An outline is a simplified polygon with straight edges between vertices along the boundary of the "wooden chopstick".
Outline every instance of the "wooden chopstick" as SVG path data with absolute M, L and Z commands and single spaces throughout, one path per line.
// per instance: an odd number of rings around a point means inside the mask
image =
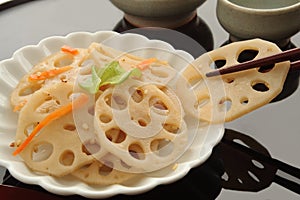
M 290 70 L 295 70 L 300 69 L 300 48 L 295 48 L 288 50 L 274 55 L 259 59 L 249 61 L 239 64 L 225 68 L 217 69 L 217 70 L 206 73 L 206 77 L 210 77 L 232 73 L 250 69 L 255 68 L 266 66 L 285 61 L 292 61 L 290 64 Z

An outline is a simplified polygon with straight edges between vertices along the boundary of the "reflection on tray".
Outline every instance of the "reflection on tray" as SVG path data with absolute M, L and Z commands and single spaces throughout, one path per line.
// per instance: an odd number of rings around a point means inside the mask
M 255 192 L 260 191 L 270 186 L 274 182 L 300 195 L 300 187 L 299 183 L 292 181 L 296 179 L 300 180 L 300 169 L 297 168 L 284 163 L 276 159 L 273 159 L 267 149 L 257 141 L 249 136 L 233 130 L 227 130 L 218 148 L 218 152 L 224 163 L 225 172 L 222 183 L 223 188 L 228 189 L 242 191 L 250 191 Z M 290 180 L 280 175 L 279 171 L 283 171 L 294 179 Z
M 184 41 L 179 41 L 169 35 L 167 37 L 163 37 L 167 35 L 161 35 L 162 27 L 152 27 L 151 29 L 141 28 L 136 27 L 131 24 L 123 17 L 116 25 L 113 30 L 121 33 L 128 32 L 139 33 L 146 36 L 151 39 L 159 39 L 167 42 L 174 46 L 174 48 L 184 50 L 188 52 L 196 58 L 200 56 L 204 52 L 194 48 L 194 45 L 190 45 L 191 42 L 187 43 Z M 172 29 L 177 32 L 184 34 L 187 40 L 187 42 L 194 39 L 194 42 L 202 46 L 200 47 L 206 51 L 212 51 L 214 46 L 213 36 L 211 31 L 208 25 L 199 16 L 195 16 L 192 20 L 182 26 Z M 141 30 L 138 29 L 143 29 Z

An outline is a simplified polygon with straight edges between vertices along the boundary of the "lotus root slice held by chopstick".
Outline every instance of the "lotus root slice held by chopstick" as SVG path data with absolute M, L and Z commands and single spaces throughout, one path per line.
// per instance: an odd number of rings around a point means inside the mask
M 194 103 L 202 104 L 197 107 L 200 112 L 199 119 L 208 122 L 220 122 L 223 120 L 226 122 L 232 121 L 268 103 L 278 95 L 282 90 L 289 68 L 289 62 L 284 62 L 278 63 L 273 66 L 261 66 L 261 67 L 215 77 L 206 78 L 205 73 L 215 70 L 216 64 L 218 68 L 225 68 L 229 66 L 235 65 L 245 61 L 243 55 L 248 54 L 253 57 L 245 59 L 257 59 L 276 54 L 282 51 L 277 46 L 270 42 L 259 39 L 250 40 L 235 42 L 219 48 L 202 55 L 197 59 L 183 71 L 183 75 L 193 87 L 192 88 L 198 96 L 198 102 Z M 221 87 L 225 90 L 222 91 Z

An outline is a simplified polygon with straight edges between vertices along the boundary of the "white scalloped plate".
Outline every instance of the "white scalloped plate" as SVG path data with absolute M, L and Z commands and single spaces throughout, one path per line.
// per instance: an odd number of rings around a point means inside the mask
M 163 49 L 174 54 L 182 58 L 187 62 L 191 62 L 195 59 L 189 54 L 180 50 L 176 50 L 169 44 L 165 42 L 157 40 L 150 40 L 143 36 L 136 34 L 129 34 L 131 33 L 121 34 L 110 31 L 100 31 L 95 33 L 83 32 L 78 32 L 72 33 L 66 36 L 57 36 L 46 38 L 36 45 L 26 46 L 16 51 L 12 58 L 0 62 L 0 161 L 0 165 L 6 167 L 13 176 L 20 181 L 25 183 L 38 185 L 52 193 L 62 195 L 70 195 L 77 194 L 89 198 L 105 198 L 120 194 L 128 194 L 132 195 L 145 192 L 161 184 L 169 184 L 185 176 L 191 168 L 195 167 L 201 164 L 211 155 L 212 149 L 221 139 L 224 133 L 224 128 L 222 124 L 203 128 L 190 147 L 177 162 L 177 167 L 173 169 L 170 167 L 154 172 L 139 176 L 125 183 L 106 186 L 91 186 L 81 182 L 72 177 L 57 178 L 50 176 L 35 173 L 29 170 L 20 158 L 12 156 L 13 149 L 8 146 L 14 139 L 17 123 L 17 114 L 12 112 L 10 104 L 10 93 L 17 84 L 20 79 L 33 65 L 37 63 L 46 56 L 58 51 L 63 44 L 66 44 L 73 47 L 87 48 L 93 42 L 103 42 L 114 37 L 114 40 L 110 40 L 109 44 L 115 48 L 124 51 L 130 51 L 134 49 L 149 47 Z M 171 57 L 164 58 L 163 55 L 153 55 L 170 62 L 174 65 L 183 63 L 174 63 L 174 59 Z

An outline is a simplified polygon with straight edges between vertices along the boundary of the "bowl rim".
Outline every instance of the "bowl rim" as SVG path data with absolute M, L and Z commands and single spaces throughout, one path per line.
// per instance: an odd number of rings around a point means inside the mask
M 265 8 L 259 9 L 261 8 L 252 8 L 239 5 L 238 5 L 234 3 L 229 0 L 218 0 L 218 5 L 221 5 L 220 2 L 224 3 L 222 4 L 228 6 L 229 6 L 241 12 L 251 13 L 251 14 L 255 12 L 256 13 L 258 13 L 262 15 L 278 15 L 290 12 L 295 12 L 298 10 L 300 10 L 300 1 L 297 3 L 291 5 L 278 8 L 268 8 L 270 9 Z

